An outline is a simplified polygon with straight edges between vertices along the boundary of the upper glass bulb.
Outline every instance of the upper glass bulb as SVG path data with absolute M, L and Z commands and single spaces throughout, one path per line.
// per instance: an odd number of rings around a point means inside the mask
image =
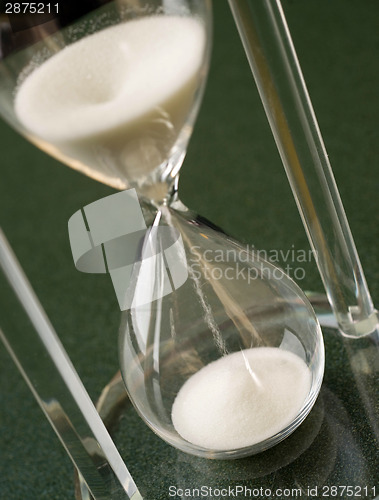
M 59 13 L 46 26 L 41 25 L 22 30 L 27 34 L 21 50 L 15 50 L 16 34 L 11 30 L 3 31 L 9 40 L 10 53 L 0 63 L 0 109 L 7 120 L 30 140 L 50 154 L 72 167 L 100 181 L 119 189 L 134 187 L 144 194 L 144 187 L 173 182 L 181 166 L 199 105 L 206 74 L 209 55 L 210 4 L 203 1 L 170 1 L 110 2 L 61 29 Z

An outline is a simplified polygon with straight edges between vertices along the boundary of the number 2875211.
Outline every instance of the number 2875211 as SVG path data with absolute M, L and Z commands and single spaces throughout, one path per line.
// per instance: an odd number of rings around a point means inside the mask
M 12 3 L 8 2 L 5 6 L 5 14 L 57 14 L 59 11 L 59 3 L 37 3 L 21 2 L 23 3 L 18 2 Z

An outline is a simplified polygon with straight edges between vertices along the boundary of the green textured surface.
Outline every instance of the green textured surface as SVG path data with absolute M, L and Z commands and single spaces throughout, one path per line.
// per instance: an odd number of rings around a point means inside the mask
M 117 331 L 120 314 L 109 279 L 105 276 L 80 274 L 74 269 L 67 234 L 67 221 L 75 210 L 114 191 L 59 164 L 29 144 L 4 124 L 0 122 L 0 222 L 92 398 L 96 398 L 117 369 Z M 216 0 L 214 52 L 207 90 L 183 169 L 180 186 L 181 197 L 186 204 L 242 241 L 266 249 L 308 249 L 308 244 L 226 1 Z M 311 96 L 374 300 L 379 304 L 379 171 L 379 143 L 378 139 L 379 99 L 378 31 L 379 5 L 376 0 L 355 1 L 351 0 L 286 0 L 283 4 Z M 232 484 L 250 479 L 255 487 L 289 487 L 295 484 L 355 485 L 378 482 L 374 457 L 376 446 L 366 424 L 359 394 L 352 380 L 345 347 L 327 333 L 327 362 L 325 384 L 316 414 L 324 415 L 321 425 L 325 430 L 298 459 L 282 467 L 302 436 L 257 458 L 226 464 L 188 457 L 164 444 L 146 428 L 130 409 L 126 412 L 117 438 L 128 437 L 120 446 L 133 473 L 151 499 L 168 498 L 168 484 L 190 486 Z M 0 345 L 0 500 L 71 499 L 74 495 L 72 465 L 5 350 Z M 315 266 L 310 264 L 302 287 L 322 291 Z M 1 315 L 10 313 L 0 308 Z

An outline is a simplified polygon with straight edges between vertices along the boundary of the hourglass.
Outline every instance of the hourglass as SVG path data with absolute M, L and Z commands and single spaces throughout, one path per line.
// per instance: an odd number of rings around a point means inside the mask
M 68 20 L 57 11 L 46 23 L 23 29 L 22 34 L 9 30 L 3 47 L 10 52 L 0 63 L 0 107 L 5 119 L 37 146 L 72 167 L 119 190 L 134 188 L 138 196 L 141 216 L 147 229 L 136 231 L 133 238 L 124 238 L 124 246 L 103 246 L 107 262 L 120 262 L 110 272 L 113 280 L 126 280 L 120 334 L 120 365 L 128 395 L 142 418 L 164 440 L 183 451 L 210 458 L 236 458 L 259 452 L 281 441 L 300 425 L 314 404 L 321 385 L 324 366 L 323 342 L 319 323 L 305 295 L 294 282 L 279 269 L 247 250 L 182 204 L 178 195 L 178 177 L 204 88 L 210 50 L 211 6 L 208 0 L 148 1 L 119 0 L 106 3 L 76 20 Z M 133 263 L 125 262 L 123 250 L 133 257 Z

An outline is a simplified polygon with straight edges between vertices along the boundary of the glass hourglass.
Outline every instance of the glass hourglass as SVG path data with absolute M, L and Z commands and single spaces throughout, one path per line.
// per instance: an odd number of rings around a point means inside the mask
M 178 196 L 178 177 L 204 88 L 210 51 L 211 25 L 211 5 L 209 0 L 121 0 L 94 3 L 94 8 L 77 20 L 56 12 L 44 23 L 34 25 L 17 33 L 13 27 L 2 25 L 3 55 L 0 66 L 0 107 L 3 117 L 15 128 L 39 147 L 68 165 L 119 190 L 135 188 L 146 228 L 127 241 L 132 247 L 133 261 L 117 279 L 128 278 L 120 305 L 123 311 L 120 332 L 120 365 L 128 395 L 142 418 L 164 440 L 183 451 L 210 458 L 237 458 L 262 451 L 284 439 L 302 422 L 314 404 L 321 385 L 324 366 L 323 340 L 317 319 L 306 297 L 296 284 L 279 269 L 250 252 L 183 205 Z

